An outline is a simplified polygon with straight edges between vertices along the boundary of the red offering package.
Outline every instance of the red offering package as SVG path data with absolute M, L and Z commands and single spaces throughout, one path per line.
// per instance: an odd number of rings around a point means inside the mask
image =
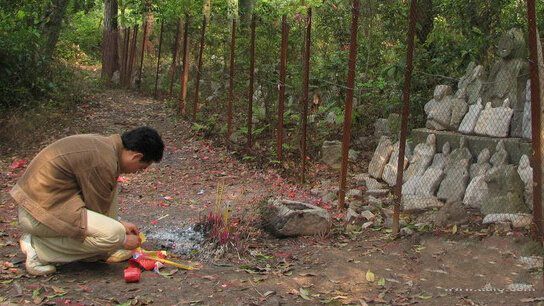
M 130 266 L 124 270 L 124 278 L 126 283 L 131 283 L 140 282 L 141 272 L 140 268 L 136 267 L 131 265 L 132 266 Z

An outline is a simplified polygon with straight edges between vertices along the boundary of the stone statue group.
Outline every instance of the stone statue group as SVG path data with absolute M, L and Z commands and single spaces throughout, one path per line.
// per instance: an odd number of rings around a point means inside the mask
M 462 203 L 467 207 L 478 209 L 485 215 L 484 222 L 510 221 L 516 226 L 524 226 L 531 222 L 532 200 L 532 169 L 527 155 L 522 155 L 520 160 L 511 161 L 519 165 L 509 164 L 509 155 L 502 139 L 496 139 L 496 146 L 493 153 L 487 147 L 474 154 L 470 150 L 465 135 L 478 135 L 497 138 L 515 137 L 531 139 L 530 108 L 530 85 L 528 79 L 528 63 L 525 55 L 526 47 L 522 31 L 513 28 L 502 36 L 498 45 L 498 57 L 487 77 L 483 66 L 472 64 L 468 67 L 467 72 L 458 83 L 456 93 L 447 85 L 437 85 L 433 97 L 424 107 L 427 116 L 426 129 L 442 131 L 447 130 L 459 134 L 459 146 L 453 150 L 449 142 L 444 143 L 439 153 L 435 133 L 430 132 L 425 142 L 417 144 L 412 153 L 408 145 L 403 165 L 404 169 L 402 192 L 403 209 L 427 209 L 431 207 L 439 207 L 446 203 Z M 396 183 L 399 143 L 392 144 L 391 139 L 384 135 L 380 140 L 369 166 L 369 175 L 383 180 L 392 186 Z

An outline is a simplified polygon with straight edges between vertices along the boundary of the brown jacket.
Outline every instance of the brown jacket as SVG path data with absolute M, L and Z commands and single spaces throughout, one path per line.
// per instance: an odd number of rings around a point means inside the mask
M 84 134 L 67 137 L 59 140 L 46 147 L 34 158 L 23 175 L 10 192 L 15 201 L 22 206 L 37 220 L 57 232 L 62 236 L 83 239 L 86 234 L 86 209 L 105 214 L 109 209 L 113 199 L 118 177 L 120 173 L 119 163 L 122 146 L 120 135 L 113 135 L 108 137 L 91 134 Z

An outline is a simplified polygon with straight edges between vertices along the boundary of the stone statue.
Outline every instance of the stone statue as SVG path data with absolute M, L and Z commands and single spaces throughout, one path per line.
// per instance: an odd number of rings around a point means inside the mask
M 530 80 L 527 80 L 527 82 L 525 92 L 525 99 L 523 116 L 522 123 L 522 137 L 528 139 L 532 139 L 532 128 L 531 123 L 532 125 L 531 114 L 531 85 Z
M 450 86 L 446 85 L 439 85 L 435 87 L 433 99 L 426 103 L 424 107 L 424 110 L 427 116 L 426 128 L 434 130 L 446 130 L 449 126 L 451 118 L 452 96 L 452 90 Z
M 510 107 L 509 100 L 508 98 L 503 101 L 502 106 L 497 107 L 493 108 L 490 101 L 487 103 L 485 109 L 481 113 L 475 126 L 474 131 L 477 134 L 486 135 L 496 137 L 507 137 L 509 132 L 510 123 L 513 115 L 513 111 Z
M 503 139 L 501 140 L 497 143 L 496 148 L 494 154 L 490 157 L 490 162 L 493 168 L 496 167 L 507 164 L 508 162 L 508 153 L 505 148 Z
M 464 117 L 468 110 L 468 106 L 464 98 L 461 98 L 455 97 L 451 99 L 451 115 L 449 125 L 449 129 L 453 130 L 457 130 L 459 127 Z
M 469 163 L 470 164 L 472 160 L 472 155 L 470 151 L 467 146 L 466 139 L 463 135 L 460 139 L 460 143 L 458 148 L 452 151 L 445 165 L 445 169 L 446 175 L 450 168 L 456 166 L 454 165 L 466 159 Z
M 502 106 L 504 100 L 509 99 L 513 112 L 512 123 L 510 131 L 510 135 L 514 137 L 522 137 L 522 123 L 524 103 L 524 91 L 528 77 L 528 63 L 526 59 L 527 50 L 523 32 L 519 29 L 513 28 L 503 35 L 499 40 L 497 54 L 499 57 L 495 62 L 489 74 L 487 83 L 484 88 L 484 102 L 490 102 L 492 107 L 497 107 Z
M 393 146 L 389 137 L 385 136 L 382 136 L 378 145 L 374 153 L 368 168 L 368 172 L 372 177 L 380 179 L 382 177 L 384 168 L 386 164 L 387 164 L 389 160 L 393 150 Z
M 436 136 L 433 134 L 429 134 L 427 138 L 425 143 L 421 143 L 417 145 L 414 149 L 413 155 L 411 159 L 408 167 L 404 173 L 403 178 L 403 182 L 408 181 L 411 177 L 416 176 L 421 176 L 429 166 L 433 159 L 434 155 L 436 151 Z
M 477 104 L 470 105 L 468 112 L 467 112 L 462 121 L 459 127 L 459 132 L 466 134 L 472 134 L 474 131 L 475 126 L 477 122 L 483 107 L 481 98 L 479 98 L 476 103 Z
M 386 182 L 391 186 L 393 186 L 396 184 L 397 170 L 399 150 L 399 146 L 400 142 L 396 142 L 393 146 L 394 148 L 388 163 L 385 166 L 383 173 L 382 179 Z M 411 154 L 409 145 L 407 143 L 405 151 L 404 164 L 404 169 L 407 167 Z
M 459 80 L 458 85 L 458 89 L 456 93 L 456 98 L 466 99 L 468 104 L 471 105 L 475 104 L 482 95 L 483 91 L 483 87 L 485 75 L 484 67 L 481 65 L 477 65 L 472 61 L 467 68 L 465 75 Z
M 489 163 L 490 155 L 490 151 L 486 148 L 480 152 L 478 156 L 477 163 L 471 165 L 470 170 L 470 177 L 471 179 L 469 185 L 468 185 L 463 199 L 463 203 L 468 206 L 476 208 L 480 208 L 482 200 L 488 195 L 488 189 L 487 184 L 485 181 L 485 177 L 488 172 L 491 168 L 491 164 Z
M 433 161 L 431 165 L 418 180 L 415 190 L 415 195 L 428 196 L 434 196 L 436 193 L 444 177 L 444 168 L 449 158 L 450 150 L 450 145 L 447 141 L 442 148 L 442 152 L 434 155 Z
M 482 176 L 486 174 L 491 168 L 492 167 L 489 161 L 490 161 L 491 154 L 489 150 L 490 149 L 484 148 L 479 154 L 477 160 L 477 162 L 470 167 L 470 175 L 471 179 L 473 179 L 477 176 Z
M 437 195 L 438 199 L 445 201 L 446 203 L 461 202 L 463 199 L 468 182 L 469 178 L 469 169 L 470 161 L 467 159 L 463 159 L 455 163 L 451 163 L 451 158 L 450 160 L 450 166 L 446 169 L 444 178 L 440 185 Z
M 525 183 L 524 197 L 526 205 L 530 208 L 532 208 L 533 196 L 533 170 L 530 164 L 529 159 L 527 155 L 522 155 L 520 159 L 517 171 L 521 179 Z

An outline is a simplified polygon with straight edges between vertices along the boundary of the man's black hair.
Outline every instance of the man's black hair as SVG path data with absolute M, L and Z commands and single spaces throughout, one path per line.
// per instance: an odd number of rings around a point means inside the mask
M 160 136 L 156 130 L 152 128 L 144 126 L 145 127 L 139 127 L 123 133 L 121 137 L 123 145 L 125 149 L 141 153 L 143 154 L 141 161 L 146 162 L 158 162 L 162 159 L 164 148 L 164 144 Z

